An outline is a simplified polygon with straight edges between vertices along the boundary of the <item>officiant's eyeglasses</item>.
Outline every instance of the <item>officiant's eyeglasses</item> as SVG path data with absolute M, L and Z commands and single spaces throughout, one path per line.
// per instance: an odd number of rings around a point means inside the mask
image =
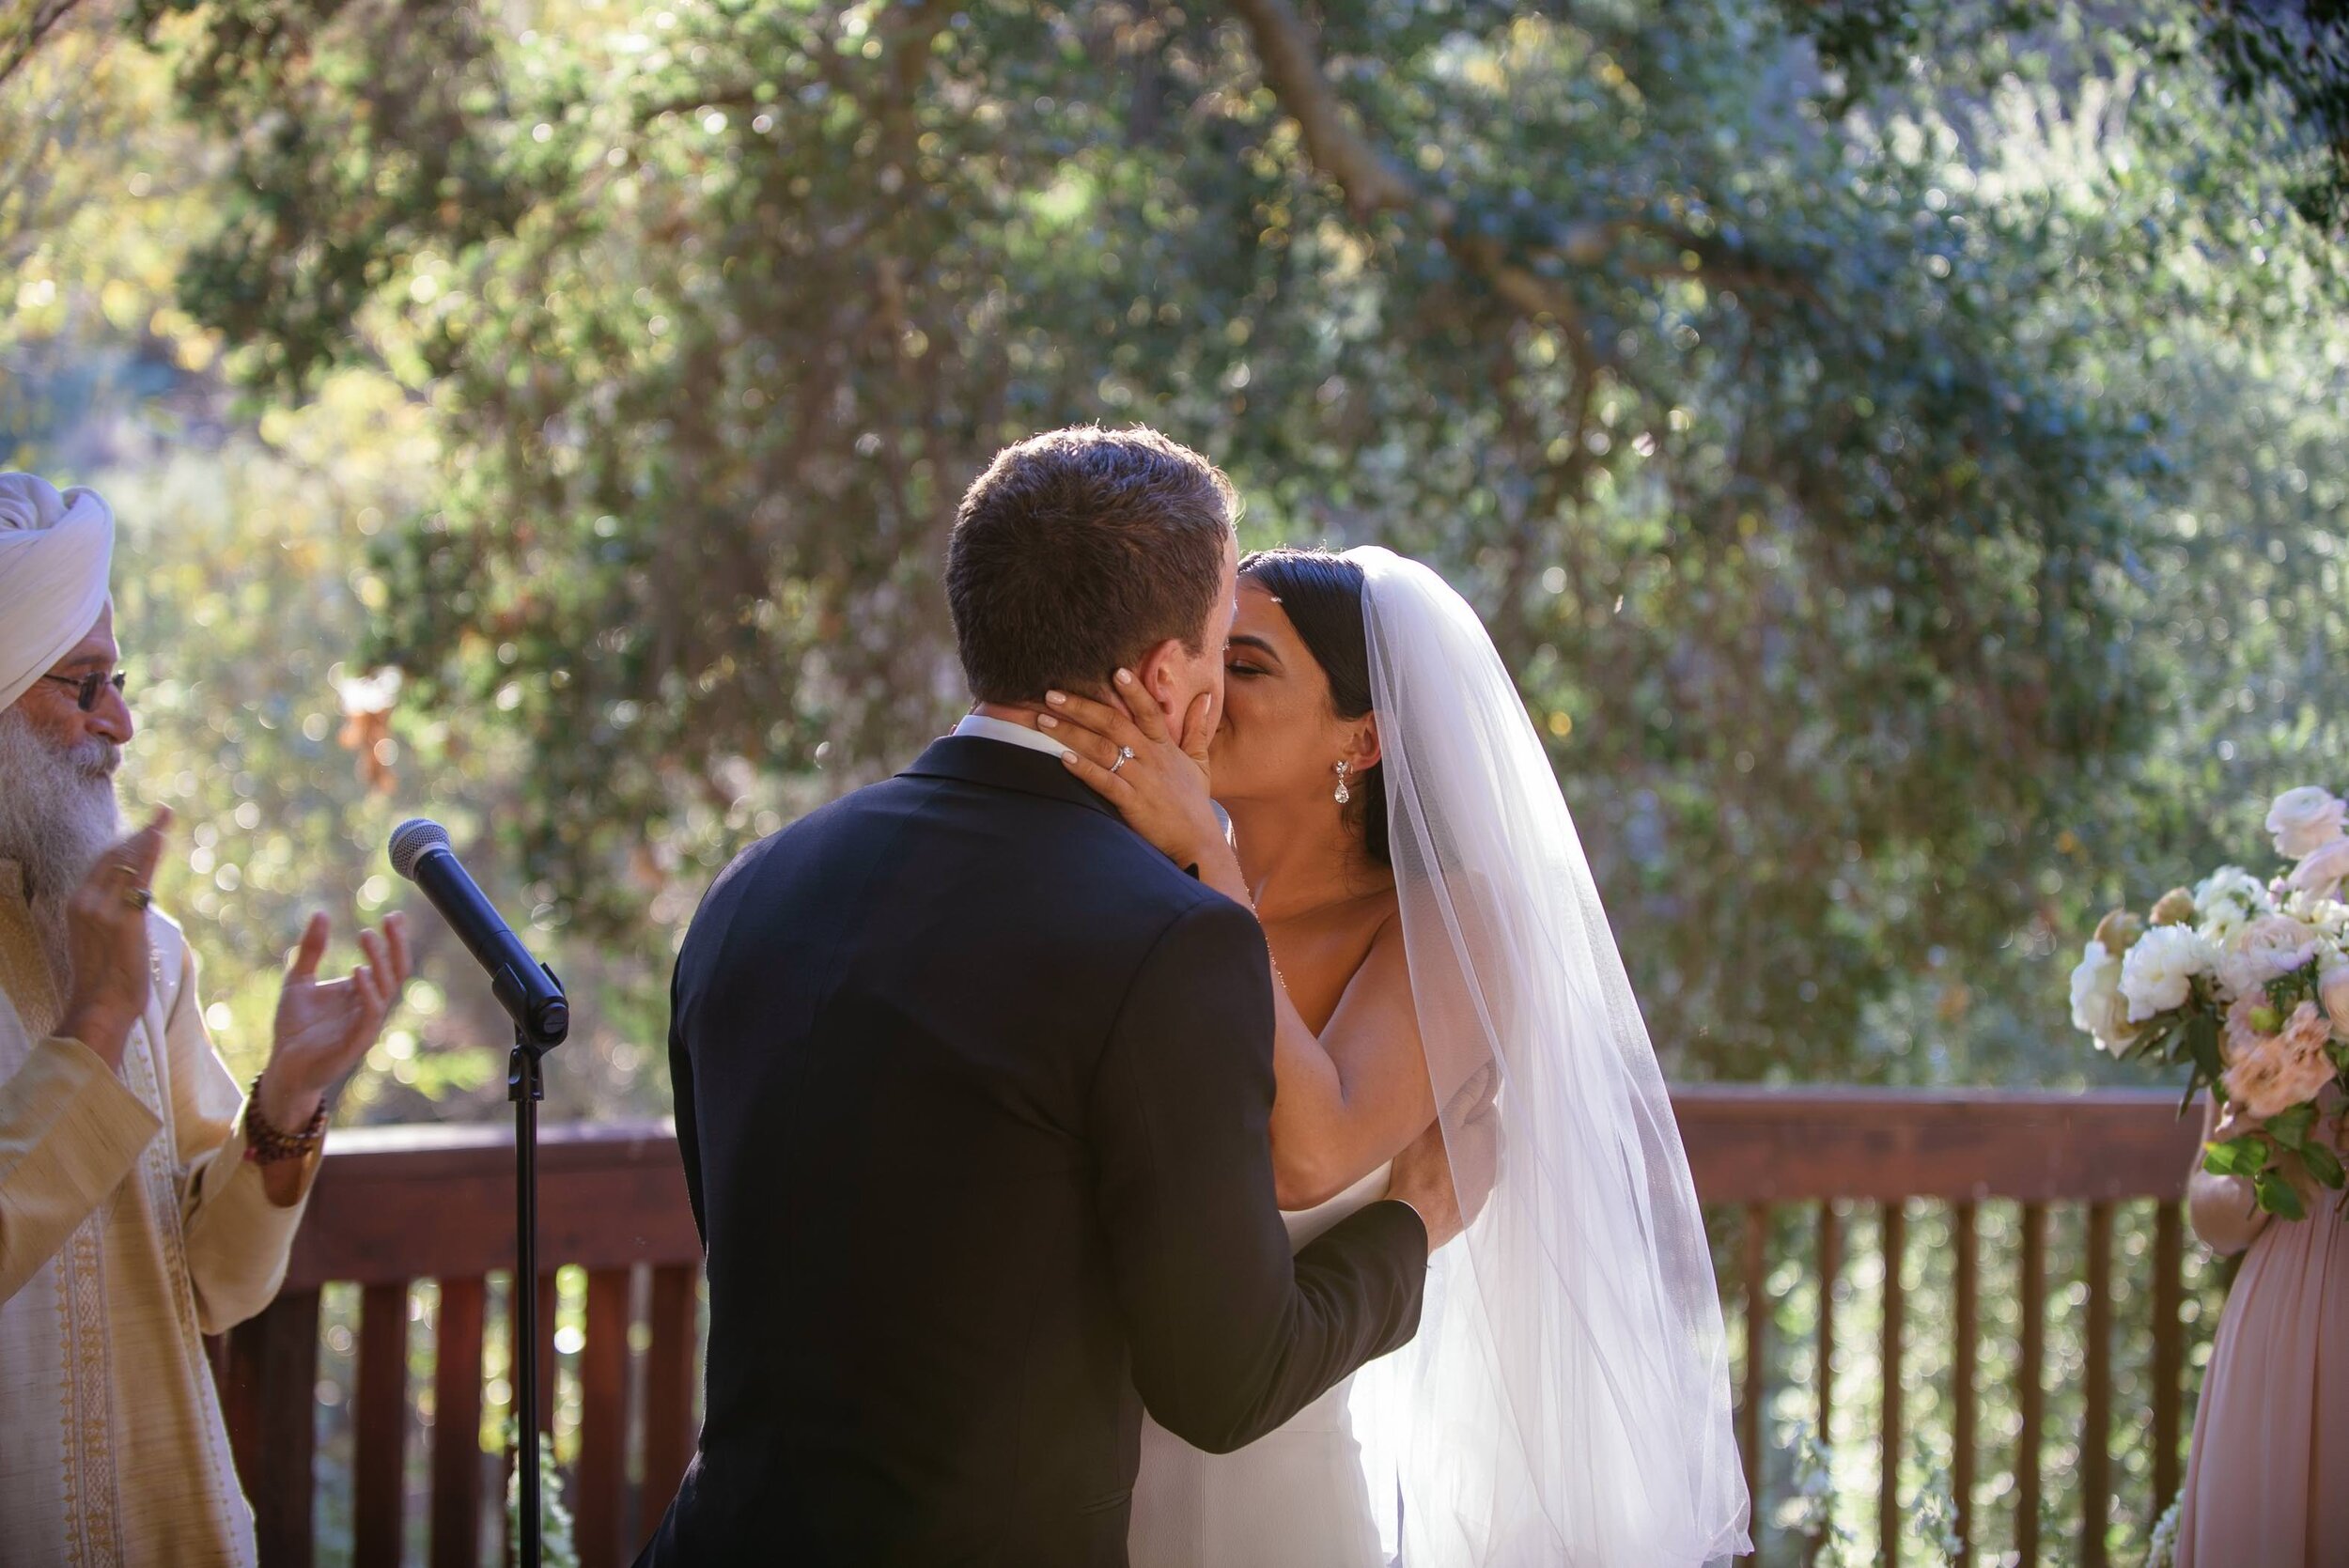
M 46 674 L 40 678 L 74 688 L 78 708 L 85 713 L 94 711 L 104 691 L 109 687 L 119 695 L 125 691 L 128 674 L 119 671 L 110 674 L 94 674 L 79 676 Z

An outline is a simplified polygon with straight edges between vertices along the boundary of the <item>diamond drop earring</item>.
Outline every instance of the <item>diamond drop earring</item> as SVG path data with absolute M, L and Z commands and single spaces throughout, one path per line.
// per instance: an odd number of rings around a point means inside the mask
M 1342 805 L 1348 803 L 1352 794 L 1348 788 L 1346 776 L 1351 764 L 1342 759 L 1335 766 L 1337 780 L 1334 795 L 1335 801 Z

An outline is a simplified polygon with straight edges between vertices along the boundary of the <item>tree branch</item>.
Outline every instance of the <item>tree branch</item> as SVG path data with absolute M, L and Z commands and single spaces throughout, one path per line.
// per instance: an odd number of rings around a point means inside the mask
M 1358 221 L 1390 210 L 1418 210 L 1440 229 L 1449 229 L 1454 216 L 1449 203 L 1428 196 L 1358 130 L 1322 70 L 1313 31 L 1287 0 L 1233 0 L 1232 8 L 1249 27 L 1265 77 L 1282 104 L 1299 123 L 1309 158 L 1339 185 Z
M 1364 134 L 1321 68 L 1314 31 L 1289 0 L 1229 0 L 1251 35 L 1266 82 L 1300 129 L 1306 152 L 1314 164 L 1337 184 L 1358 223 L 1388 210 L 1421 219 L 1453 256 L 1483 279 L 1500 298 L 1529 318 L 1549 317 L 1568 328 L 1569 351 L 1585 373 L 1605 360 L 1580 329 L 1580 310 L 1563 285 L 1523 265 L 1499 239 L 1461 232 L 1455 204 L 1423 188 Z M 1608 256 L 1626 233 L 1644 233 L 1699 255 L 1701 273 L 1720 287 L 1755 283 L 1816 300 L 1816 289 L 1803 277 L 1679 228 L 1643 220 L 1575 222 L 1558 245 L 1542 251 L 1578 268 Z
M 1454 256 L 1480 276 L 1505 301 L 1528 317 L 1548 316 L 1568 326 L 1579 324 L 1581 312 L 1563 287 L 1512 261 L 1500 241 L 1459 233 L 1456 208 L 1449 199 L 1424 190 L 1360 130 L 1321 68 L 1314 31 L 1288 0 L 1231 0 L 1231 5 L 1249 30 L 1267 83 L 1299 128 L 1311 162 L 1337 184 L 1358 223 L 1385 210 L 1418 216 Z M 1589 252 L 1603 253 L 1611 225 L 1591 225 L 1576 228 L 1562 250 L 1570 259 L 1590 260 Z M 1578 361 L 1591 351 L 1579 331 L 1571 335 Z
M 24 64 L 45 40 L 48 35 L 81 4 L 83 0 L 34 0 L 21 31 L 4 46 L 0 46 L 0 85 L 4 85 Z

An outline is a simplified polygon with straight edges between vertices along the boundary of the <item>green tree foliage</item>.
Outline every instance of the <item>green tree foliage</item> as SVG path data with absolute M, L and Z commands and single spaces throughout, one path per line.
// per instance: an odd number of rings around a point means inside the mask
M 2349 226 L 2349 4 L 2341 0 L 2219 0 L 2210 8 L 2210 43 L 2230 94 L 2238 101 L 2281 109 L 2300 161 L 2294 177 L 2295 203 L 2310 222 L 2339 233 Z
M 1954 57 L 1989 68 L 1979 79 L 1985 85 L 2045 48 L 2049 34 L 2078 33 L 2085 23 L 2107 29 L 2123 26 L 2166 73 L 2201 64 L 2215 71 L 2231 116 L 2248 117 L 2267 140 L 2266 153 L 2279 163 L 2294 204 L 2308 222 L 2339 237 L 2349 221 L 2349 5 L 2342 0 L 2205 0 L 2191 11 L 2153 10 L 2125 18 L 2110 12 L 2086 13 L 2055 0 L 1999 0 L 1959 5 L 1920 5 L 1914 0 L 1780 0 L 1790 25 L 1809 38 L 1837 80 L 1837 101 L 1848 107 L 1885 81 L 1925 70 L 1930 59 Z
M 389 733 L 354 723 L 346 706 L 373 671 L 358 661 L 361 628 L 383 603 L 381 580 L 363 568 L 368 543 L 431 493 L 440 452 L 430 403 L 371 369 L 328 374 L 302 405 L 236 412 L 221 378 L 220 338 L 179 310 L 175 295 L 190 236 L 208 227 L 223 162 L 206 138 L 172 114 L 172 78 L 161 58 L 89 29 L 51 40 L 28 70 L 0 85 L 0 128 L 38 124 L 44 105 L 70 97 L 73 113 L 54 126 L 37 221 L 12 230 L 0 294 L 15 307 L 0 319 L 0 464 L 98 487 L 117 513 L 117 613 L 139 731 L 127 752 L 127 810 L 169 803 L 179 817 L 158 891 L 199 951 L 213 1035 L 240 1076 L 260 1066 L 286 950 L 311 908 L 334 912 L 344 963 L 354 921 L 378 921 L 403 899 L 382 852 L 389 827 L 410 814 L 434 815 L 473 844 L 520 793 L 523 756 L 495 723 L 458 723 L 409 706 Z M 655 1062 L 667 950 L 660 934 L 700 889 L 654 880 L 640 939 L 601 949 L 536 938 L 586 999 L 574 1044 L 550 1076 L 550 1116 L 585 1116 L 663 1106 Z M 477 987 L 422 983 L 340 1103 L 345 1119 L 401 1121 L 502 1111 L 506 1028 Z M 443 927 L 426 918 L 415 927 L 430 981 L 456 981 L 466 972 Z M 484 879 L 519 916 L 533 912 L 522 890 L 492 862 Z
M 434 712 L 503 714 L 529 756 L 521 836 L 549 906 L 609 934 L 642 928 L 644 859 L 713 864 L 758 825 L 781 781 L 851 783 L 903 758 L 958 706 L 935 569 L 956 493 L 1002 442 L 1072 418 L 1144 419 L 1211 449 L 1250 493 L 1253 538 L 1385 539 L 1434 560 L 1477 599 L 1549 734 L 1660 1030 L 1688 1068 L 1851 1067 L 1869 1013 L 1935 953 L 1984 954 L 2040 919 L 2061 833 L 2148 743 L 2172 672 L 2128 658 L 2139 563 L 2183 496 L 2169 376 L 2192 311 L 2221 332 L 2273 332 L 2335 296 L 2329 260 L 2203 58 L 2054 13 L 2061 90 L 1987 23 L 1857 95 L 1772 8 L 1727 1 L 1548 12 L 1479 3 L 1205 6 L 681 3 L 642 17 L 568 11 L 509 38 L 457 5 L 324 7 L 254 0 L 198 10 L 177 67 L 184 101 L 235 153 L 223 223 L 186 272 L 189 307 L 228 334 L 256 386 L 296 395 L 334 365 L 372 365 L 430 400 L 445 444 L 438 493 L 381 555 L 377 644 Z

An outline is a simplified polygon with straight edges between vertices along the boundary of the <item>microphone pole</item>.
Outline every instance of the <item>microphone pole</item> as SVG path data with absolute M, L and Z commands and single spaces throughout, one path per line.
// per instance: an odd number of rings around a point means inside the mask
M 538 1413 L 540 1379 L 537 1201 L 537 1109 L 543 1094 L 542 1054 L 568 1037 L 568 1004 L 554 971 L 533 958 L 458 861 L 443 826 L 420 817 L 402 824 L 392 835 L 388 850 L 394 870 L 418 886 L 491 978 L 492 994 L 513 1021 L 515 1033 L 508 1072 L 508 1097 L 515 1107 L 517 1261 L 513 1307 L 518 1379 L 519 1562 L 521 1568 L 541 1568 L 543 1524 Z

